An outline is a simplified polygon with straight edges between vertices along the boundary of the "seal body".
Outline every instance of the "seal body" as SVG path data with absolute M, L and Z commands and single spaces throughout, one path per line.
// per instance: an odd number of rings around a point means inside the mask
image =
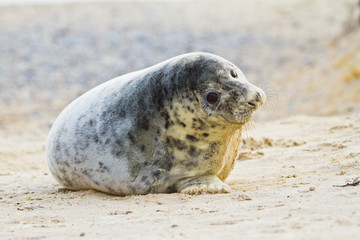
M 50 170 L 59 183 L 66 188 L 74 190 L 85 189 L 93 189 L 116 195 L 179 192 L 192 194 L 205 193 L 229 192 L 230 188 L 224 182 L 233 168 L 237 157 L 243 125 L 251 119 L 252 114 L 265 100 L 265 92 L 248 82 L 242 72 L 233 64 L 218 56 L 207 53 L 190 53 L 173 58 L 146 69 L 124 75 L 101 84 L 78 98 L 65 108 L 56 120 L 51 129 L 47 140 L 46 149 L 47 162 Z

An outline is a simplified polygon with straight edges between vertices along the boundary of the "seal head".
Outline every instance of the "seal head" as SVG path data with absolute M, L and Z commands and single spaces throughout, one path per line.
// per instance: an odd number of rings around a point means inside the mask
M 266 99 L 265 93 L 260 89 L 249 83 L 240 69 L 230 63 L 226 63 L 218 69 L 219 77 L 217 80 L 210 83 L 207 83 L 202 86 L 201 96 L 201 102 L 205 112 L 209 115 L 214 114 L 219 116 L 228 122 L 234 123 L 243 124 L 250 120 L 253 112 L 260 106 L 261 106 Z
M 100 85 L 81 96 L 64 109 L 55 122 L 48 137 L 46 148 L 48 165 L 55 178 L 65 187 L 71 189 L 93 189 L 117 195 L 157 193 L 164 192 L 207 193 L 230 192 L 230 187 L 224 183 L 234 166 L 240 144 L 242 127 L 249 120 L 256 109 L 264 103 L 266 96 L 262 90 L 248 82 L 242 72 L 233 64 L 218 56 L 206 53 L 190 53 L 173 58 L 149 68 L 121 76 Z

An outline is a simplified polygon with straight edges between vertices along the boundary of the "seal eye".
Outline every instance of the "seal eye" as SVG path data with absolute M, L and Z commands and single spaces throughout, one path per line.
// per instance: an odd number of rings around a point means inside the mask
M 235 78 L 239 75 L 237 73 L 233 68 L 232 70 L 231 68 L 230 73 L 233 78 Z
M 206 97 L 206 99 L 208 103 L 213 105 L 217 103 L 218 102 L 220 97 L 219 94 L 220 93 L 214 92 L 209 92 Z

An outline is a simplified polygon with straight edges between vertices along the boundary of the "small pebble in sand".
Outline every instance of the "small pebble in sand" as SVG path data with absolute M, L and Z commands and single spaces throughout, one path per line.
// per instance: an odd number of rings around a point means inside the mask
M 248 196 L 244 194 L 239 194 L 236 198 L 236 200 L 242 201 L 246 201 L 251 200 L 253 199 Z

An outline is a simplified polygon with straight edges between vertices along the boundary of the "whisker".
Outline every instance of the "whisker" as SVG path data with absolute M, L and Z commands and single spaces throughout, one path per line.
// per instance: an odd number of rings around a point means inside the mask
M 273 112 L 277 105 L 279 100 L 279 96 L 277 88 L 272 84 L 271 83 L 267 83 L 263 80 L 261 80 L 260 82 L 259 80 L 258 86 L 265 92 L 267 100 L 266 101 L 264 105 L 265 110 L 268 112 Z
M 254 136 L 254 129 L 256 128 L 254 123 L 252 119 L 251 119 L 244 125 L 243 132 L 243 138 L 246 139 Z

